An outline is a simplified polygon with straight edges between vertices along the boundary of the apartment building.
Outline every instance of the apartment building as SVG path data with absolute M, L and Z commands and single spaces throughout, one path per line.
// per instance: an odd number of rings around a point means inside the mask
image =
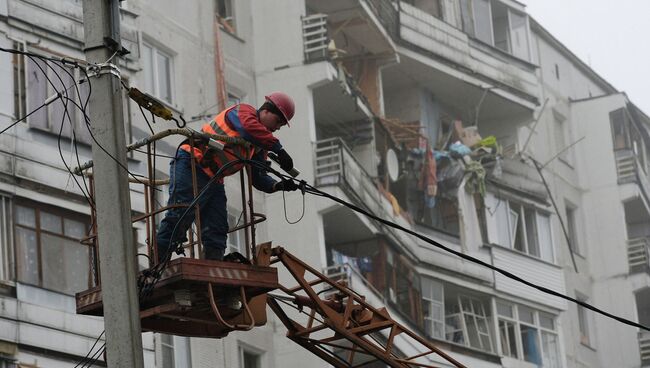
M 215 67 L 215 27 L 220 27 L 220 48 L 229 103 L 260 105 L 270 91 L 281 90 L 294 97 L 297 108 L 291 127 L 278 134 L 304 180 L 318 188 L 455 250 L 626 318 L 649 325 L 650 284 L 648 245 L 650 211 L 648 170 L 649 118 L 624 94 L 590 69 L 529 15 L 523 5 L 513 0 L 279 0 L 213 1 L 127 0 L 121 4 L 122 44 L 131 52 L 119 61 L 124 80 L 158 98 L 197 129 L 218 110 L 216 85 L 221 76 Z M 283 246 L 309 264 L 347 282 L 356 291 L 469 367 L 637 367 L 650 365 L 650 335 L 542 293 L 321 197 L 298 194 L 255 195 L 255 207 L 269 218 L 257 227 L 257 239 Z M 61 160 L 73 166 L 90 158 L 91 139 L 78 109 L 70 109 L 77 145 L 72 144 L 70 124 L 60 124 L 65 115 L 62 104 L 52 104 L 0 136 L 2 223 L 0 338 L 0 366 L 66 367 L 79 363 L 104 329 L 101 319 L 75 314 L 74 293 L 94 285 L 92 249 L 79 243 L 90 224 L 89 207 Z M 327 366 L 320 360 L 287 339 L 281 323 L 272 317 L 266 327 L 216 340 L 143 333 L 146 367 L 238 367 Z M 83 34 L 81 1 L 9 0 L 0 3 L 0 45 L 43 55 L 83 59 Z M 0 100 L 3 127 L 37 107 L 55 92 L 41 69 L 52 79 L 57 73 L 38 60 L 2 52 L 0 59 L 5 98 Z M 152 133 L 136 104 L 125 99 L 127 143 Z M 237 178 L 226 181 L 233 225 L 242 209 Z M 128 157 L 132 172 L 146 171 L 146 155 L 136 152 Z M 131 198 L 135 213 L 144 212 L 144 193 L 133 185 Z M 156 144 L 160 154 L 173 154 L 180 137 Z M 133 224 L 141 248 L 148 243 L 143 223 Z M 230 234 L 229 249 L 242 250 L 243 235 Z M 156 157 L 157 175 L 166 176 L 168 157 Z M 60 82 L 65 86 L 84 75 L 76 68 Z M 150 128 L 157 132 L 171 126 L 160 120 Z M 406 353 L 413 348 L 400 340 L 396 346 Z M 89 93 L 83 86 L 78 101 Z

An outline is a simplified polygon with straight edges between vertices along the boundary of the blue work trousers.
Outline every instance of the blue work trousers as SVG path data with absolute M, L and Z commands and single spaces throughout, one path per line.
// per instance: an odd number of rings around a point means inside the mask
M 204 247 L 225 250 L 228 230 L 227 200 L 223 183 L 219 183 L 215 180 L 209 183 L 209 187 L 201 195 L 201 192 L 210 181 L 210 177 L 201 170 L 201 166 L 196 164 L 197 191 L 200 195 L 196 205 L 200 208 L 201 241 Z M 157 242 L 159 257 L 164 256 L 170 247 L 187 240 L 186 234 L 195 218 L 195 206 L 186 212 L 187 207 L 169 209 L 161 223 L 157 233 Z M 176 156 L 170 163 L 170 180 L 168 205 L 177 204 L 190 204 L 194 199 L 192 184 L 191 157 L 189 153 L 183 150 L 178 150 Z

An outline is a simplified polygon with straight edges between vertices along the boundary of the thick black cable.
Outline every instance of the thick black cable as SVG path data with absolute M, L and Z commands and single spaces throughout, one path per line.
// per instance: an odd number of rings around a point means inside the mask
M 320 190 L 306 183 L 305 188 L 307 193 L 328 198 L 353 210 L 388 226 L 405 232 L 436 247 L 463 259 L 483 266 L 501 274 L 504 276 L 542 292 L 571 302 L 593 311 L 604 316 L 615 320 L 621 323 L 648 331 L 650 331 L 650 327 L 618 316 L 605 311 L 585 302 L 579 300 L 526 280 L 510 272 L 476 258 L 452 249 L 440 243 L 395 223 L 381 218 L 355 205 Z M 294 180 L 293 178 L 276 172 L 276 174 L 289 180 Z
M 8 126 L 1 131 L 0 130 L 0 135 L 4 133 L 8 130 L 16 125 L 21 122 L 27 119 L 28 117 L 37 112 L 44 107 L 47 106 L 55 101 L 59 98 L 61 98 L 61 94 L 58 94 L 56 98 L 49 101 L 46 100 L 44 103 L 24 116 L 13 122 Z

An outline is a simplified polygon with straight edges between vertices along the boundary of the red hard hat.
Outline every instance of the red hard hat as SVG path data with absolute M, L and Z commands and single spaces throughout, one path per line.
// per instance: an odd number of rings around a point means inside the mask
M 279 109 L 287 123 L 289 122 L 294 115 L 295 110 L 295 106 L 294 102 L 291 97 L 284 93 L 280 92 L 274 92 L 265 97 L 266 100 L 272 103 Z

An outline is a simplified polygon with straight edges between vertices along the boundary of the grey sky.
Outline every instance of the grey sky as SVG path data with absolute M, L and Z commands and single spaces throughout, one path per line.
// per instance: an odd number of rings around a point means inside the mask
M 650 115 L 650 39 L 650 20 L 650 0 L 519 0 L 527 6 L 527 12 L 581 59 L 588 64 L 601 76 L 619 90 L 626 92 L 630 99 L 647 114 Z

